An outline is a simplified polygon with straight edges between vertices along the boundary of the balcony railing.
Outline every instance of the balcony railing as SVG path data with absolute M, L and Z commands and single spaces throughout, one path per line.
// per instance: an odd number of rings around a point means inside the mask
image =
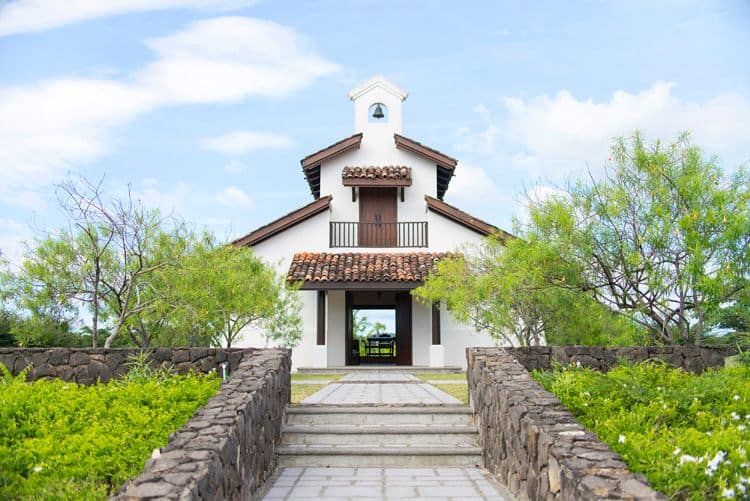
M 375 247 L 386 248 L 390 247 L 407 248 L 428 247 L 428 223 L 424 221 L 409 221 L 407 222 L 383 223 L 339 222 L 330 222 L 330 248 L 349 247 Z

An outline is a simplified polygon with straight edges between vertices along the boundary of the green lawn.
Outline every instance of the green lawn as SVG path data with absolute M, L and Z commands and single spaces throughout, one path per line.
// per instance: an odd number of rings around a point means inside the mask
M 456 398 L 464 404 L 468 405 L 469 401 L 468 394 L 468 384 L 432 384 L 437 388 L 450 395 Z
M 466 381 L 466 373 L 462 372 L 458 373 L 437 373 L 413 374 L 418 378 L 425 381 L 436 381 L 434 380 L 443 381 Z
M 346 374 L 315 374 L 297 373 L 293 373 L 291 377 L 292 382 L 302 382 L 325 381 L 336 381 L 342 378 Z
M 303 399 L 319 391 L 324 388 L 324 385 L 318 384 L 291 384 L 291 403 L 296 404 L 300 403 Z

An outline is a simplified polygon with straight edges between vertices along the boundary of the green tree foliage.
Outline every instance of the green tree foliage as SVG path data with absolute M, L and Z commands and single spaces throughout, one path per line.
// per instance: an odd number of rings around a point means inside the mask
M 206 242 L 185 257 L 169 279 L 177 293 L 182 321 L 193 326 L 194 336 L 210 338 L 212 345 L 230 347 L 241 337 L 244 328 L 262 329 L 267 341 L 286 346 L 295 346 L 302 335 L 300 312 L 301 305 L 298 295 L 271 267 L 255 256 L 250 248 L 218 245 L 209 237 Z
M 363 338 L 367 336 L 368 330 L 372 325 L 364 310 L 353 309 L 352 314 L 352 331 L 355 338 Z
M 612 149 L 612 166 L 601 181 L 580 182 L 570 187 L 565 194 L 535 205 L 524 237 L 536 242 L 542 242 L 574 269 L 578 278 L 572 282 L 553 281 L 554 286 L 588 293 L 597 301 L 648 329 L 653 341 L 663 343 L 700 343 L 706 328 L 706 320 L 720 305 L 736 298 L 747 287 L 750 268 L 750 176 L 742 167 L 733 177 L 726 177 L 713 160 L 706 159 L 698 148 L 691 144 L 686 133 L 669 145 L 658 141 L 648 145 L 637 132 L 629 139 L 618 139 Z
M 198 235 L 181 222 L 162 218 L 158 212 L 146 209 L 129 196 L 122 200 L 105 198 L 98 186 L 83 180 L 79 183 L 68 182 L 59 188 L 59 197 L 70 221 L 69 227 L 37 239 L 28 247 L 19 270 L 13 273 L 5 271 L 0 278 L 0 294 L 24 320 L 13 334 L 15 342 L 22 345 L 79 345 L 81 340 L 89 340 L 95 348 L 101 333 L 106 331 L 104 347 L 131 343 L 139 347 L 183 345 L 221 345 L 229 347 L 240 337 L 242 329 L 252 326 L 262 330 L 267 340 L 284 346 L 295 346 L 302 335 L 299 296 L 270 266 L 254 256 L 252 250 L 219 244 L 211 234 Z M 85 336 L 68 339 L 52 334 L 55 326 L 67 328 L 83 314 L 86 319 Z
M 590 296 L 564 288 L 549 286 L 551 280 L 563 282 L 574 280 L 575 268 L 567 265 L 552 249 L 539 242 L 530 242 L 516 238 L 502 238 L 496 236 L 486 239 L 482 245 L 464 249 L 462 254 L 439 262 L 437 269 L 414 294 L 425 302 L 444 301 L 457 320 L 471 323 L 478 329 L 486 331 L 494 338 L 504 342 L 522 346 L 538 345 L 543 341 L 549 344 L 635 344 L 638 340 L 638 330 L 631 324 L 595 302 Z

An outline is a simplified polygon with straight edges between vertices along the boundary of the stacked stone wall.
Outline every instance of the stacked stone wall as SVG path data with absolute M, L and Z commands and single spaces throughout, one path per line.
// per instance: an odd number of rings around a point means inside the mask
M 687 345 L 683 346 L 616 347 L 580 346 L 543 346 L 506 349 L 528 370 L 549 370 L 554 362 L 564 365 L 575 364 L 603 371 L 607 371 L 623 360 L 639 363 L 648 360 L 661 360 L 675 367 L 699 374 L 709 368 L 718 368 L 724 366 L 724 358 L 734 354 L 735 350 L 730 347 L 702 346 Z
M 92 384 L 98 381 L 105 383 L 127 372 L 129 363 L 133 357 L 141 353 L 140 349 L 124 348 L 105 349 L 83 348 L 0 348 L 0 364 L 4 365 L 15 376 L 27 367 L 31 365 L 27 377 L 30 382 L 42 378 L 56 378 L 69 382 L 84 384 Z M 205 348 L 156 348 L 149 351 L 149 362 L 153 368 L 170 367 L 182 374 L 191 371 L 207 372 L 214 370 L 221 372 L 221 364 L 226 362 L 230 373 L 237 369 L 246 350 L 240 349 Z
M 666 499 L 663 495 L 651 489 L 645 477 L 631 472 L 621 458 L 591 432 L 584 428 L 553 394 L 547 391 L 533 379 L 527 369 L 513 355 L 519 353 L 513 349 L 493 348 L 468 348 L 467 352 L 468 364 L 467 374 L 471 403 L 474 409 L 486 467 L 520 499 L 585 500 L 604 499 Z
M 280 349 L 265 350 L 245 350 L 241 362 L 230 378 L 222 384 L 218 393 L 179 430 L 170 437 L 168 444 L 147 461 L 143 473 L 138 477 L 127 482 L 112 499 L 116 500 L 163 499 L 245 500 L 251 497 L 277 465 L 276 448 L 280 442 L 284 410 L 290 399 L 291 389 L 291 351 Z
M 280 442 L 284 410 L 291 397 L 291 350 L 278 349 L 160 348 L 151 351 L 149 361 L 153 368 L 170 367 L 181 373 L 192 371 L 221 373 L 221 364 L 227 363 L 229 378 L 221 384 L 219 391 L 181 428 L 169 437 L 168 443 L 148 460 L 141 475 L 126 482 L 112 499 L 119 500 L 148 499 L 181 499 L 240 500 L 249 499 L 274 469 L 277 463 L 276 449 Z M 141 353 L 136 349 L 0 348 L 0 362 L 16 376 L 30 365 L 27 380 L 32 381 L 42 378 L 59 378 L 66 381 L 87 384 L 106 382 L 127 372 L 129 357 Z

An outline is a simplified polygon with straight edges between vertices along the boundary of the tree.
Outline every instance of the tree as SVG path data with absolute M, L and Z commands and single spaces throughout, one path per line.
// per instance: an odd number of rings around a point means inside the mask
M 354 309 L 352 312 L 352 328 L 353 336 L 356 338 L 366 337 L 366 332 L 372 325 L 367 316 L 363 310 Z
M 742 167 L 733 177 L 725 177 L 713 159 L 706 159 L 698 148 L 692 145 L 686 133 L 669 145 L 658 141 L 647 145 L 636 132 L 631 138 L 617 140 L 612 149 L 613 166 L 609 167 L 601 181 L 580 182 L 570 186 L 564 194 L 534 205 L 523 237 L 531 242 L 541 242 L 575 271 L 576 281 L 551 281 L 555 287 L 587 293 L 600 304 L 620 313 L 647 329 L 653 341 L 663 343 L 701 343 L 707 319 L 722 304 L 736 299 L 748 286 L 750 247 L 750 176 Z
M 157 270 L 174 265 L 180 256 L 171 251 L 178 248 L 164 247 L 167 252 L 153 254 L 154 243 L 163 235 L 164 222 L 158 211 L 146 209 L 128 193 L 125 198 L 105 198 L 100 185 L 82 179 L 77 182 L 68 180 L 57 187 L 58 200 L 69 219 L 69 226 L 34 241 L 27 249 L 20 270 L 14 277 L 17 301 L 22 309 L 34 311 L 43 308 L 62 309 L 75 316 L 79 308 L 88 309 L 91 319 L 90 332 L 93 347 L 97 347 L 101 321 L 105 321 L 110 328 L 103 347 L 109 348 L 130 318 L 154 308 L 156 304 L 156 296 L 149 293 Z
M 476 328 L 505 343 L 521 346 L 530 346 L 542 344 L 633 344 L 638 338 L 638 330 L 628 322 L 618 318 L 609 310 L 601 306 L 586 294 L 549 285 L 551 281 L 573 281 L 576 271 L 545 245 L 516 238 L 506 238 L 497 235 L 487 238 L 481 245 L 464 248 L 462 252 L 438 263 L 436 272 L 430 274 L 422 287 L 415 289 L 414 294 L 426 304 L 444 300 L 452 314 L 460 321 L 474 324 Z
M 286 346 L 296 345 L 301 336 L 300 302 L 297 295 L 273 269 L 253 254 L 250 248 L 223 245 L 219 246 L 210 240 L 186 257 L 175 278 L 181 291 L 184 310 L 187 316 L 191 317 L 200 334 L 209 337 L 213 345 L 230 348 L 241 336 L 243 329 L 250 327 L 263 328 L 267 341 L 276 341 Z
M 386 329 L 386 325 L 380 322 L 375 322 L 372 326 L 370 332 L 369 331 L 369 336 L 378 336 L 383 333 L 384 333 Z

